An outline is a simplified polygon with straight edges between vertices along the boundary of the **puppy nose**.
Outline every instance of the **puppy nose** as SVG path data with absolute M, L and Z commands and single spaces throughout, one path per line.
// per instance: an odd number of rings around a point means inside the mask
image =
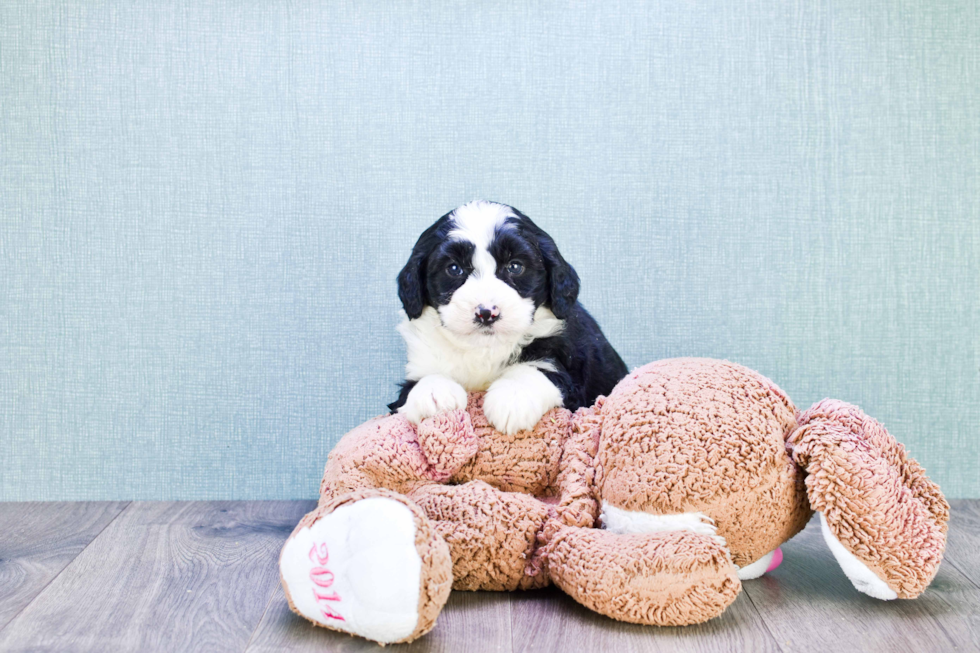
M 499 311 L 496 305 L 489 308 L 481 305 L 475 310 L 475 321 L 485 326 L 491 325 L 492 324 L 499 319 Z

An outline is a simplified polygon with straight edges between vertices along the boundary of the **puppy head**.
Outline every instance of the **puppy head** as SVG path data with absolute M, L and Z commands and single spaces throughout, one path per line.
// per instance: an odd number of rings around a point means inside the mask
M 421 235 L 407 263 L 398 276 L 399 296 L 409 319 L 418 318 L 427 305 L 438 311 L 443 326 L 455 335 L 477 344 L 496 338 L 509 339 L 523 335 L 533 323 L 535 310 L 540 306 L 550 308 L 557 318 L 563 319 L 576 303 L 580 282 L 574 270 L 563 258 L 551 237 L 520 212 L 506 205 L 478 200 L 465 205 L 442 217 Z

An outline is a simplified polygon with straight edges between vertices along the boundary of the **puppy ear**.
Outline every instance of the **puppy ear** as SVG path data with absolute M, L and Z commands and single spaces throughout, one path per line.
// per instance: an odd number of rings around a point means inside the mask
M 399 273 L 397 278 L 399 298 L 408 317 L 414 319 L 420 317 L 425 304 L 424 295 L 424 289 L 421 281 L 422 267 L 425 255 L 417 255 L 414 251 L 408 262 Z
M 547 271 L 548 279 L 549 299 L 548 304 L 555 316 L 560 319 L 565 319 L 576 303 L 580 287 L 579 277 L 572 266 L 566 262 L 560 253 L 552 237 L 541 229 L 525 215 L 515 209 L 512 209 L 528 233 L 533 236 L 536 241 Z
M 407 263 L 397 276 L 398 294 L 406 314 L 411 319 L 419 318 L 426 304 L 427 293 L 425 288 L 426 260 L 438 241 L 437 232 L 448 220 L 448 213 L 423 232 L 416 243 Z
M 556 317 L 560 319 L 565 319 L 575 304 L 580 290 L 580 283 L 579 278 L 573 267 L 564 260 L 552 238 L 543 232 L 539 239 L 539 245 L 548 275 L 550 306 Z

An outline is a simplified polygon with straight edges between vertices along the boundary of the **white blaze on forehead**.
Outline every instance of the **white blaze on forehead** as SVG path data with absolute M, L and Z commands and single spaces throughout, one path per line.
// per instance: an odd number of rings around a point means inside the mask
M 450 216 L 452 223 L 448 238 L 453 241 L 471 243 L 474 248 L 472 263 L 474 270 L 454 292 L 448 302 L 436 307 L 438 324 L 462 350 L 473 350 L 493 361 L 492 367 L 512 363 L 511 358 L 519 352 L 519 348 L 534 338 L 526 338 L 534 325 L 536 307 L 532 298 L 522 296 L 515 288 L 496 276 L 497 262 L 489 251 L 496 232 L 513 227 L 506 221 L 518 216 L 509 206 L 485 201 L 476 201 L 459 207 Z M 497 308 L 497 318 L 488 329 L 476 319 L 476 312 L 480 307 Z M 487 374 L 467 374 L 476 386 L 486 389 Z M 469 390 L 471 385 L 450 373 L 448 377 L 456 380 Z M 497 359 L 497 354 L 503 354 L 503 359 Z
M 472 242 L 475 247 L 472 261 L 477 277 L 491 277 L 495 275 L 497 263 L 488 250 L 495 232 L 504 226 L 507 218 L 516 217 L 511 208 L 507 206 L 487 201 L 475 201 L 455 209 L 451 217 L 454 227 L 448 236 L 453 239 Z

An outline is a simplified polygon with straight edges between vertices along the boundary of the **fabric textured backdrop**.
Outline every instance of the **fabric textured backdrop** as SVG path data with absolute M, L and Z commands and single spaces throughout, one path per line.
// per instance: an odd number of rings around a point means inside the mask
M 728 358 L 772 376 L 802 408 L 827 395 L 859 404 L 886 424 L 952 497 L 980 497 L 980 5 L 974 1 L 744 2 L 465 3 L 123 2 L 0 3 L 0 499 L 180 499 L 313 497 L 329 449 L 347 429 L 384 410 L 404 365 L 394 278 L 419 232 L 442 213 L 475 197 L 511 202 L 550 231 L 584 280 L 582 298 L 630 366 L 682 354 Z

